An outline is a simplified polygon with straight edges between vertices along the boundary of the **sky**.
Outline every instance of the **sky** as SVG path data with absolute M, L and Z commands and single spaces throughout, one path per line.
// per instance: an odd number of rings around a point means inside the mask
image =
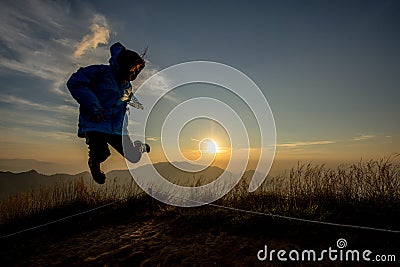
M 92 64 L 108 64 L 110 46 L 118 41 L 133 50 L 140 52 L 148 45 L 147 66 L 133 85 L 137 87 L 153 74 L 173 65 L 190 61 L 212 61 L 228 65 L 244 73 L 260 88 L 272 111 L 276 127 L 276 160 L 328 162 L 344 162 L 379 158 L 400 152 L 400 106 L 398 102 L 400 98 L 400 1 L 241 1 L 121 1 L 0 1 L 0 170 L 21 171 L 35 168 L 44 173 L 76 173 L 87 170 L 87 150 L 84 140 L 77 137 L 78 105 L 68 92 L 66 82 L 72 73 L 80 67 Z M 225 164 L 229 153 L 229 134 L 214 121 L 199 119 L 188 124 L 183 128 L 180 142 L 184 155 L 195 158 L 196 149 L 204 138 L 212 138 L 219 148 L 216 154 Z M 212 91 L 206 85 L 188 85 L 174 91 L 175 100 L 182 101 L 200 92 Z M 113 155 L 104 165 L 105 170 L 122 169 L 125 161 L 113 151 Z M 157 147 L 160 136 L 151 135 L 143 138 L 156 148 L 152 154 L 154 161 L 162 160 L 161 151 Z M 246 106 L 227 95 L 225 100 L 236 105 L 236 110 L 246 110 Z M 247 131 L 251 136 L 255 132 L 250 118 Z M 138 98 L 146 99 L 146 92 L 138 92 Z

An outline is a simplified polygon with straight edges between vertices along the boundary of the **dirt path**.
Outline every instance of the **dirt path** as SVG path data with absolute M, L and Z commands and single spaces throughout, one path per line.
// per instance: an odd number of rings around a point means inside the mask
M 286 226 L 279 230 L 279 224 L 275 225 L 267 222 L 260 222 L 253 225 L 251 223 L 259 219 L 241 220 L 237 223 L 228 225 L 226 221 L 214 218 L 208 222 L 207 218 L 201 217 L 197 222 L 195 217 L 190 221 L 182 215 L 172 214 L 165 216 L 150 216 L 146 218 L 138 218 L 111 225 L 100 226 L 70 234 L 66 234 L 52 238 L 52 231 L 41 230 L 43 232 L 32 237 L 21 236 L 10 240 L 8 244 L 2 244 L 0 255 L 2 266 L 275 266 L 279 265 L 277 259 L 272 265 L 269 261 L 260 262 L 257 258 L 257 252 L 267 244 L 269 248 L 291 250 L 327 248 L 329 246 L 335 246 L 337 238 L 344 237 L 354 248 L 361 247 L 369 237 L 370 233 L 358 234 L 353 231 L 345 232 L 334 232 L 332 228 L 316 229 L 312 226 L 304 229 L 298 226 Z M 392 245 L 396 237 L 391 241 L 385 236 L 377 235 L 374 240 L 381 247 Z M 326 262 L 317 264 L 328 266 L 342 266 L 343 263 Z M 358 266 L 353 262 L 350 266 Z M 302 267 L 304 263 L 296 265 Z M 61 229 L 56 229 L 59 234 Z
M 156 217 L 147 220 L 127 222 L 119 225 L 106 226 L 47 241 L 43 236 L 40 241 L 31 241 L 34 248 L 30 247 L 29 253 L 17 246 L 13 247 L 21 252 L 14 251 L 14 256 L 8 255 L 11 264 L 18 266 L 122 266 L 253 266 L 258 263 L 256 252 L 263 247 L 264 239 L 256 239 L 252 236 L 248 236 L 244 233 L 240 234 L 233 234 L 222 230 L 222 226 L 210 228 L 205 228 L 182 224 L 181 219 L 161 218 Z M 289 246 L 286 242 L 274 240 L 272 244 L 277 248 Z
M 228 235 L 224 232 L 216 233 L 191 231 L 189 235 L 174 232 L 167 222 L 153 219 L 148 221 L 126 224 L 117 226 L 100 228 L 82 235 L 78 234 L 68 238 L 62 242 L 49 245 L 44 251 L 42 250 L 30 258 L 31 262 L 44 266 L 49 264 L 62 265 L 72 264 L 76 265 L 117 266 L 169 266 L 173 265 L 202 266 L 229 265 L 234 262 L 241 262 L 244 266 L 256 260 L 255 254 L 258 248 L 251 246 L 252 240 L 246 240 L 242 237 Z

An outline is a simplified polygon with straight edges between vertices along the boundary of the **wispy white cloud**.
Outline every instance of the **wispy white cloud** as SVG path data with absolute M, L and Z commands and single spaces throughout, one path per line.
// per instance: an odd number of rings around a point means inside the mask
M 109 57 L 107 49 L 98 49 L 88 57 L 83 57 L 76 60 L 73 55 L 81 56 L 92 48 L 96 48 L 98 44 L 107 42 L 110 31 L 105 17 L 90 10 L 71 16 L 71 8 L 68 1 L 34 1 L 27 1 L 22 5 L 12 1 L 4 2 L 0 11 L 0 72 L 10 70 L 23 73 L 49 81 L 49 93 L 54 93 L 66 96 L 65 83 L 70 73 L 75 69 L 77 64 L 91 64 L 96 59 Z M 89 28 L 91 34 L 86 34 Z
M 90 50 L 96 49 L 99 44 L 108 44 L 110 36 L 110 30 L 108 25 L 107 20 L 103 15 L 97 14 L 92 18 L 92 23 L 90 27 L 90 33 L 84 36 L 80 42 L 75 46 L 76 49 L 74 53 L 74 57 L 77 58 L 81 57 L 85 53 Z
M 307 141 L 288 143 L 276 144 L 277 147 L 284 147 L 289 148 L 305 146 L 319 145 L 323 145 L 332 144 L 336 143 L 336 141 L 328 140 L 325 140 L 321 141 Z
M 368 140 L 375 138 L 379 138 L 378 137 L 377 135 L 367 134 L 363 134 L 348 139 L 336 140 L 332 140 L 310 141 L 304 141 L 292 142 L 276 144 L 276 147 L 280 147 L 289 149 L 292 151 L 300 151 L 305 150 L 306 147 L 311 146 L 325 145 L 334 144 L 349 144 L 361 141 Z
M 60 111 L 56 112 L 43 112 L 42 108 L 37 111 L 32 110 L 31 108 L 14 110 L 12 109 L 0 108 L 0 112 L 2 115 L 1 124 L 5 127 L 10 128 L 18 126 L 24 128 L 25 130 L 30 129 L 41 132 L 62 131 L 73 133 L 77 132 L 76 131 L 76 123 L 71 123 L 71 121 L 75 120 L 77 116 L 77 112 L 71 113 L 64 113 Z M 3 136 L 5 134 L 2 130 Z
M 48 111 L 52 112 L 57 113 L 57 112 L 65 114 L 65 113 L 72 114 L 76 114 L 77 110 L 76 107 L 71 106 L 67 105 L 62 105 L 52 106 L 39 103 L 19 97 L 12 95 L 4 95 L 0 94 L 0 102 L 11 104 L 15 106 L 19 106 L 24 107 L 27 109 L 32 109 L 44 111 Z
M 11 128 L 4 128 L 0 127 L 3 132 L 7 133 L 7 135 L 3 135 L 0 139 L 0 143 L 15 143 L 19 146 L 25 144 L 23 143 L 30 144 L 41 145 L 36 141 L 41 140 L 45 140 L 48 145 L 54 141 L 58 142 L 59 141 L 71 141 L 76 139 L 76 134 L 71 132 L 61 131 L 47 131 L 43 128 L 39 130 L 31 128 L 21 127 L 17 125 Z
M 352 141 L 359 141 L 371 139 L 377 137 L 376 135 L 372 135 L 362 134 L 364 135 L 360 135 L 353 138 Z
M 28 106 L 28 107 L 42 110 L 46 110 L 47 108 L 45 105 L 34 102 L 12 95 L 1 95 L 0 98 L 0 102 L 13 104 L 14 105 Z

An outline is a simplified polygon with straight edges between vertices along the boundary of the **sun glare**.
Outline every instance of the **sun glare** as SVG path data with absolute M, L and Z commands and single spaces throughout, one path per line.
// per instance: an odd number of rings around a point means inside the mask
M 207 145 L 207 153 L 210 153 L 215 154 L 217 151 L 217 145 L 214 141 L 210 140 Z
M 216 154 L 218 151 L 218 147 L 217 143 L 213 140 L 208 138 L 206 138 L 201 141 L 200 146 L 202 152 L 210 154 Z

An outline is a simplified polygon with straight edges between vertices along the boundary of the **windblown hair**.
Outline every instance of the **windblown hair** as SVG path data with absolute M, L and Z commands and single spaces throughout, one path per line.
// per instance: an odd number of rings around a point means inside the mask
M 133 66 L 136 65 L 143 64 L 144 62 L 144 60 L 140 55 L 133 51 L 127 49 L 123 49 L 117 57 L 117 61 L 121 70 L 127 70 Z

